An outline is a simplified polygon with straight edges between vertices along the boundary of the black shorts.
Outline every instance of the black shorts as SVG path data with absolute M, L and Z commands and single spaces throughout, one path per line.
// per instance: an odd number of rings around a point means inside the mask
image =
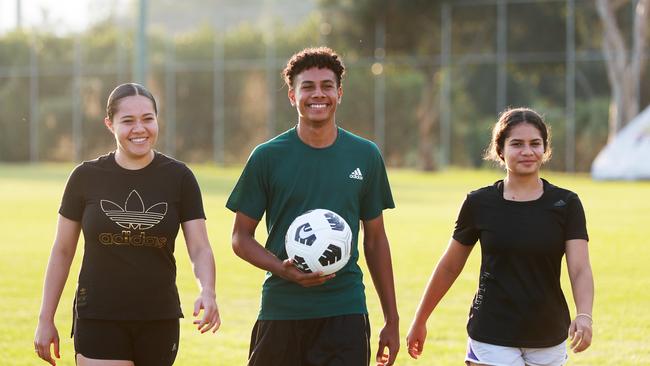
M 74 327 L 74 341 L 75 353 L 91 359 L 114 360 L 131 360 L 138 366 L 169 366 L 173 364 L 177 354 L 179 341 L 179 319 L 144 321 L 98 320 L 92 319 L 76 319 Z
M 333 317 L 299 320 L 257 320 L 252 332 L 249 353 L 248 366 L 356 366 L 369 365 L 370 357 L 370 327 L 367 314 L 354 314 Z

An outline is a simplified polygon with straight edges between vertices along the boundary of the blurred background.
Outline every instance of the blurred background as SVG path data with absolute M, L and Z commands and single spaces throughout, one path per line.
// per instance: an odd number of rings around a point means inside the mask
M 254 146 L 296 124 L 296 112 L 289 106 L 280 73 L 290 55 L 307 46 L 329 45 L 341 54 L 347 66 L 344 101 L 336 114 L 339 125 L 378 143 L 389 166 L 436 170 L 451 165 L 472 168 L 483 166 L 481 156 L 499 112 L 508 106 L 529 106 L 543 113 L 553 129 L 554 158 L 549 165 L 552 170 L 572 172 L 588 171 L 596 155 L 615 134 L 650 101 L 650 83 L 644 82 L 648 55 L 645 49 L 647 14 L 642 10 L 647 1 L 569 0 L 466 0 L 446 1 L 422 0 L 401 1 L 381 0 L 112 0 L 0 0 L 0 162 L 82 161 L 114 149 L 114 143 L 102 123 L 107 95 L 117 84 L 134 80 L 145 84 L 158 98 L 161 128 L 158 149 L 187 162 L 243 163 Z
M 259 307 L 259 286 L 265 274 L 234 255 L 230 247 L 232 215 L 223 205 L 254 146 L 298 123 L 280 73 L 289 57 L 304 47 L 326 45 L 341 53 L 347 66 L 343 101 L 336 114 L 338 124 L 377 143 L 384 153 L 398 209 L 385 212 L 392 251 L 403 339 L 434 263 L 444 251 L 459 206 L 468 191 L 502 178 L 504 172 L 489 168 L 481 157 L 499 112 L 509 106 L 529 106 L 544 114 L 552 128 L 554 155 L 543 177 L 579 194 L 587 212 L 593 270 L 596 278 L 594 343 L 588 352 L 571 358 L 571 365 L 649 366 L 650 302 L 650 247 L 644 229 L 650 218 L 650 86 L 647 74 L 649 0 L 86 0 L 0 0 L 0 233 L 0 314 L 5 314 L 0 343 L 3 365 L 37 365 L 31 343 L 36 325 L 42 283 L 62 190 L 73 164 L 115 150 L 115 142 L 103 124 L 106 99 L 116 84 L 133 81 L 145 84 L 158 99 L 160 132 L 157 149 L 191 164 L 201 185 L 218 270 L 217 291 L 224 326 L 213 336 L 201 336 L 193 328 L 189 314 L 197 289 L 186 251 L 177 242 L 178 284 L 187 318 L 183 320 L 179 365 L 236 365 L 246 363 L 249 334 Z M 463 273 L 432 317 L 426 355 L 415 363 L 401 347 L 398 365 L 456 365 L 466 346 L 467 306 L 478 284 L 480 252 L 475 249 Z M 67 334 L 81 254 L 76 256 L 57 314 L 63 357 L 57 365 L 73 365 L 74 346 Z M 383 320 L 378 299 L 366 278 L 368 302 L 373 330 L 372 348 Z M 566 269 L 562 286 L 573 310 Z M 641 182 L 593 181 L 599 179 L 647 179 Z M 266 238 L 265 230 L 258 230 L 260 242 Z M 599 175 L 592 168 L 602 162 Z

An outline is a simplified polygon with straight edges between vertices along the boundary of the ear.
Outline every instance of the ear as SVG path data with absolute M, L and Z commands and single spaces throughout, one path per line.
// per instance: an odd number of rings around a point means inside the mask
M 296 106 L 295 91 L 293 88 L 289 88 L 288 92 L 288 96 L 291 106 L 295 107 Z
M 114 133 L 113 126 L 113 122 L 107 117 L 104 118 L 104 123 L 107 129 L 112 133 Z
M 340 104 L 342 100 L 343 92 L 342 86 L 339 86 L 337 91 L 338 97 L 338 104 Z

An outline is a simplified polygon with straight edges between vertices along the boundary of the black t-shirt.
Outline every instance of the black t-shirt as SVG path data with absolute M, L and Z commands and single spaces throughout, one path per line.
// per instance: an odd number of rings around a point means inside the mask
M 560 285 L 561 262 L 565 252 L 565 241 L 573 239 L 588 239 L 584 212 L 581 202 L 575 193 L 555 186 L 543 180 L 544 191 L 540 199 L 523 202 L 503 199 L 503 180 L 470 193 L 463 204 L 457 220 L 453 238 L 465 245 L 473 245 L 480 239 L 482 260 L 478 289 L 470 309 L 467 330 L 471 338 L 482 342 L 511 347 L 550 347 L 561 343 L 566 339 L 570 322 L 569 310 Z
M 156 152 L 153 160 L 147 167 L 137 170 L 127 170 L 117 164 L 113 153 L 82 163 L 74 169 L 67 183 L 59 212 L 62 216 L 81 223 L 85 244 L 75 301 L 77 316 L 81 318 L 127 320 L 143 320 L 166 319 L 182 317 L 176 282 L 176 266 L 173 254 L 180 223 L 194 219 L 205 218 L 200 191 L 195 177 L 185 164 Z

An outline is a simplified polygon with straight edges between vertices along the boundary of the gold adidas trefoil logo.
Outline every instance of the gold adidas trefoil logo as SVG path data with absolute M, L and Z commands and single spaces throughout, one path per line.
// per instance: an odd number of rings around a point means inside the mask
M 141 230 L 145 230 L 150 228 L 157 224 L 163 219 L 166 214 L 168 206 L 166 202 L 162 202 L 154 204 L 145 211 L 145 207 L 142 199 L 140 195 L 136 190 L 132 190 L 128 196 L 124 204 L 124 208 L 109 200 L 101 200 L 100 205 L 104 213 L 114 222 L 121 227 L 126 229 Z

